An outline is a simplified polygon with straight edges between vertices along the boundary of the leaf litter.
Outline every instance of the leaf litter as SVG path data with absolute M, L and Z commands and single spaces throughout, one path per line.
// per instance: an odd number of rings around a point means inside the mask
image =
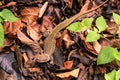
M 0 0 L 1 5 L 0 6 L 0 10 L 6 8 L 12 11 L 16 17 L 18 17 L 21 19 L 14 22 L 11 22 L 7 21 L 3 22 L 4 34 L 5 35 L 4 40 L 4 47 L 0 47 L 0 73 L 2 74 L 0 77 L 1 80 L 56 80 L 105 80 L 104 78 L 104 74 L 114 69 L 117 69 L 118 67 L 114 61 L 111 63 L 105 65 L 97 66 L 96 63 L 96 58 L 101 49 L 107 46 L 111 46 L 119 49 L 119 45 L 120 39 L 118 38 L 114 39 L 112 35 L 114 34 L 116 26 L 115 22 L 109 21 L 112 19 L 111 12 L 115 12 L 119 13 L 120 8 L 118 4 L 120 2 L 116 0 L 117 1 L 112 1 L 112 0 L 103 5 L 103 7 L 99 8 L 99 9 L 88 14 L 84 15 L 76 20 L 77 22 L 81 21 L 85 18 L 92 18 L 94 23 L 95 22 L 94 20 L 101 15 L 107 20 L 107 28 L 102 34 L 105 38 L 99 38 L 101 39 L 95 42 L 86 42 L 86 37 L 85 37 L 87 33 L 86 30 L 81 30 L 81 32 L 73 32 L 66 29 L 60 31 L 57 35 L 54 41 L 56 45 L 56 48 L 50 61 L 49 62 L 49 57 L 46 56 L 48 55 L 44 55 L 43 47 L 45 38 L 47 38 L 50 33 L 57 24 L 66 19 L 80 12 L 81 14 L 88 10 L 93 8 L 104 1 L 100 0 L 93 0 L 95 1 L 87 0 L 49 0 L 46 2 L 43 0 L 24 0 L 12 1 L 2 0 L 1 2 Z M 93 29 L 94 26 L 95 28 L 95 23 L 89 28 Z M 43 62 L 39 62 L 44 58 L 47 60 Z M 106 38 L 110 40 L 108 40 L 104 39 Z

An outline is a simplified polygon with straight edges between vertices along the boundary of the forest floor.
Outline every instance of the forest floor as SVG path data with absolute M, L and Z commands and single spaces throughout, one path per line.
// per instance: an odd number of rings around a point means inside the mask
M 120 16 L 118 15 L 120 12 L 120 4 L 119 0 L 63 0 L 0 0 L 0 23 L 2 24 L 0 32 L 0 38 L 2 36 L 2 27 L 4 32 L 4 44 L 0 48 L 0 80 L 105 80 L 105 74 L 109 73 L 113 70 L 119 70 L 120 58 L 118 53 L 116 58 L 108 54 L 111 54 L 111 52 L 116 53 L 112 50 L 116 50 L 119 53 L 120 31 L 119 26 L 119 22 Z M 7 9 L 11 11 L 17 19 L 17 20 L 13 22 L 5 20 L 2 23 L 1 19 L 5 18 L 1 14 L 4 9 Z M 76 16 L 77 13 L 84 15 L 79 17 L 72 21 L 72 16 Z M 92 11 L 85 14 L 84 13 L 95 8 L 99 6 L 100 5 L 100 7 Z M 118 73 L 116 73 L 118 79 L 119 78 Z M 116 14 L 118 17 L 113 16 L 113 12 L 115 16 Z M 89 25 L 86 30 L 85 26 Z M 82 28 L 80 26 L 83 21 Z M 90 31 L 94 33 L 88 34 Z M 66 21 L 66 24 L 61 22 Z M 60 27 L 57 25 L 61 23 Z M 7 15 L 6 18 L 11 16 Z M 118 80 L 117 78 L 113 80 Z M 2 38 L 1 38 L 0 43 L 2 40 Z M 102 5 L 100 4 L 105 3 Z

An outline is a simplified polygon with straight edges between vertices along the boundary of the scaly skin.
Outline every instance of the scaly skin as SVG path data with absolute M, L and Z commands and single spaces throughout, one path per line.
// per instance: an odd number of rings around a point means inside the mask
M 57 25 L 52 31 L 49 36 L 45 39 L 44 44 L 44 53 L 48 55 L 49 56 L 51 56 L 53 53 L 55 49 L 55 45 L 54 38 L 59 31 L 65 28 L 69 25 L 75 20 L 78 18 L 79 18 L 84 15 L 89 13 L 99 8 L 107 2 L 109 0 L 107 0 L 98 6 L 85 12 L 81 14 L 82 13 L 79 13 L 70 18 L 66 20 L 65 20 Z

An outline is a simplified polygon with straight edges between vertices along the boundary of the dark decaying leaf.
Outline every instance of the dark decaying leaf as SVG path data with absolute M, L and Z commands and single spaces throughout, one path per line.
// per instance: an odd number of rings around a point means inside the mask
M 53 58 L 54 64 L 58 65 L 59 66 L 63 66 L 63 62 L 64 62 L 62 50 L 57 47 L 56 46 L 54 53 L 53 54 Z
M 1 62 L 0 67 L 8 73 L 11 74 L 14 80 L 25 80 L 22 75 L 20 71 L 19 72 L 19 67 L 16 60 L 13 52 L 11 52 L 4 54 L 0 55 L 0 64 Z

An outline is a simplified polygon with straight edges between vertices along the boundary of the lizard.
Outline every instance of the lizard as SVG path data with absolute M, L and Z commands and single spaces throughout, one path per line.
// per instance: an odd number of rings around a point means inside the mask
M 48 58 L 42 61 L 39 62 L 46 62 L 50 60 L 50 58 L 52 55 L 54 51 L 56 46 L 55 43 L 54 39 L 57 33 L 61 30 L 65 28 L 78 18 L 79 18 L 84 15 L 96 10 L 105 4 L 108 0 L 106 0 L 106 1 L 96 7 L 82 13 L 78 13 L 70 18 L 63 21 L 57 25 L 56 25 L 55 29 L 54 27 L 53 29 L 49 35 L 44 41 L 43 49 L 44 51 L 44 55 L 42 55 L 43 58 L 47 57 L 45 58 Z

